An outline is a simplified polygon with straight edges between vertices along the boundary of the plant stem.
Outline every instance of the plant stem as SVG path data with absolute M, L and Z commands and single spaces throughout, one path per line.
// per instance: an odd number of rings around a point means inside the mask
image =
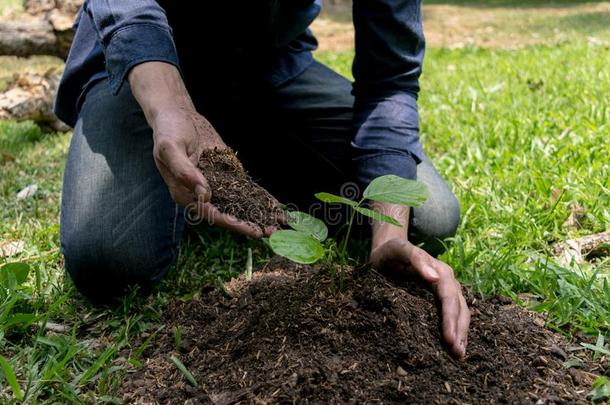
M 351 209 L 351 213 L 347 231 L 343 241 L 342 246 L 340 250 L 341 254 L 341 261 L 344 263 L 348 262 L 347 261 L 347 246 L 351 232 L 353 222 L 355 217 L 356 212 L 352 207 Z M 358 204 L 359 207 L 362 201 Z

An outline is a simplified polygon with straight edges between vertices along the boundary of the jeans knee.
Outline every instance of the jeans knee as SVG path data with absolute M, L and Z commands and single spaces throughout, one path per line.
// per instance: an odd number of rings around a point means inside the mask
M 461 219 L 461 212 L 460 205 L 455 195 L 446 196 L 442 201 L 436 201 L 427 211 L 424 218 L 420 217 L 419 222 L 425 225 L 422 230 L 428 237 L 442 240 L 448 238 L 455 236 Z M 417 224 L 418 220 L 417 216 L 413 219 Z
M 422 243 L 425 250 L 434 255 L 440 255 L 445 249 L 444 241 L 449 238 L 455 236 L 461 220 L 461 211 L 459 202 L 453 194 L 445 194 L 442 199 L 432 200 L 427 201 L 423 206 L 413 210 L 413 216 L 411 223 L 410 235 L 415 243 Z
M 139 286 L 146 289 L 153 285 L 160 280 L 174 261 L 177 255 L 177 247 L 152 249 L 148 246 L 144 247 L 135 243 L 117 247 L 110 241 L 102 237 L 91 235 L 91 232 L 72 232 L 69 236 L 62 232 L 62 250 L 64 257 L 65 268 L 78 291 L 94 302 L 103 303 L 109 303 L 121 297 L 130 286 Z

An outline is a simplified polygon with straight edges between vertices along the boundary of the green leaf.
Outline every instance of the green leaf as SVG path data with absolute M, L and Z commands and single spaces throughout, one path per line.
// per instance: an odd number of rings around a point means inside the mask
M 581 345 L 582 346 L 586 348 L 595 352 L 595 353 L 607 356 L 610 356 L 610 350 L 609 350 L 602 346 L 603 347 L 593 345 L 586 343 L 580 343 Z
M 26 281 L 30 271 L 30 266 L 25 263 L 8 263 L 1 267 L 0 268 L 0 285 L 6 288 L 12 289 L 13 288 L 24 283 Z
M 44 345 L 53 347 L 59 350 L 57 351 L 62 350 L 62 346 L 59 342 L 47 337 L 40 336 L 36 338 L 36 342 L 37 342 Z
M 178 369 L 185 377 L 189 382 L 189 383 L 195 387 L 199 385 L 192 374 L 180 360 L 174 356 L 170 356 L 170 360 Z
M 406 179 L 393 175 L 386 175 L 374 179 L 364 191 L 363 197 L 370 200 L 395 204 L 412 207 L 418 207 L 424 203 L 427 199 L 427 188 L 423 183 Z
M 316 239 L 322 242 L 328 237 L 328 229 L 324 222 L 308 214 L 298 211 L 288 212 L 288 225 L 295 230 L 312 236 Z
M 25 328 L 32 324 L 37 318 L 35 314 L 25 313 L 19 313 L 9 316 L 4 322 L 2 327 L 7 329 L 12 326 L 18 325 Z
M 316 262 L 324 256 L 325 250 L 319 241 L 310 235 L 298 231 L 290 230 L 282 230 L 273 233 L 269 239 L 272 250 L 279 255 L 287 258 L 297 263 L 306 264 L 311 264 Z
M 384 215 L 376 211 L 361 207 L 354 207 L 354 210 L 368 217 L 375 219 L 375 220 L 384 222 L 401 227 L 401 223 L 399 221 L 392 217 Z
M 326 203 L 337 204 L 345 204 L 354 207 L 358 205 L 356 202 L 346 198 L 332 194 L 321 192 L 323 193 L 319 193 L 315 194 L 315 197 L 319 200 Z
M 599 376 L 594 382 L 592 386 L 593 388 L 589 395 L 593 401 L 600 401 L 605 399 L 610 398 L 610 379 L 603 376 Z
M 4 376 L 11 388 L 13 392 L 14 397 L 19 401 L 23 401 L 23 394 L 17 381 L 16 376 L 10 364 L 6 358 L 0 355 L 0 368 L 2 369 Z
M 174 331 L 174 340 L 175 346 L 174 346 L 176 351 L 180 351 L 181 346 L 182 342 L 182 331 L 180 327 L 181 326 L 177 326 Z
M 118 347 L 110 346 L 99 356 L 96 360 L 81 376 L 79 380 L 79 384 L 86 385 L 99 371 L 118 351 Z

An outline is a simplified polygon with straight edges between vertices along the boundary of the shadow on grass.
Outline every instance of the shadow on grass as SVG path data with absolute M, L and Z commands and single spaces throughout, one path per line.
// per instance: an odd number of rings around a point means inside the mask
M 528 0 L 524 1 L 514 0 L 425 0 L 423 5 L 439 5 L 460 6 L 483 9 L 504 8 L 522 9 L 551 8 L 574 8 L 592 4 L 603 3 L 607 3 L 607 0 Z M 351 14 L 352 0 L 336 0 L 332 2 L 325 3 L 322 13 L 323 17 L 336 22 L 351 22 Z M 607 15 L 605 15 L 606 21 L 600 21 L 600 25 L 608 26 L 608 22 Z M 581 21 L 586 25 L 588 21 Z
M 424 4 L 427 5 L 444 5 L 463 6 L 483 8 L 493 8 L 498 7 L 521 8 L 556 7 L 560 8 L 577 7 L 587 4 L 604 3 L 604 0 L 528 0 L 524 1 L 514 0 L 468 0 L 464 1 L 456 0 L 426 0 Z
M 564 30 L 571 30 L 584 33 L 589 34 L 599 31 L 607 31 L 610 26 L 610 12 L 603 12 L 585 12 L 566 16 L 556 19 L 555 23 L 558 28 Z

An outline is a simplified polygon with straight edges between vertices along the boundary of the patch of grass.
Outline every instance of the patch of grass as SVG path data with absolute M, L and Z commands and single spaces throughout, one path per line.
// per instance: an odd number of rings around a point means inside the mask
M 501 293 L 513 296 L 521 292 L 530 292 L 536 295 L 536 308 L 548 312 L 551 325 L 559 328 L 571 324 L 590 333 L 610 330 L 610 290 L 607 283 L 610 275 L 610 260 L 601 260 L 586 265 L 563 268 L 554 264 L 551 256 L 553 243 L 573 237 L 607 230 L 610 222 L 610 144 L 606 141 L 610 130 L 610 111 L 608 95 L 610 90 L 610 72 L 604 68 L 610 53 L 606 47 L 579 42 L 555 47 L 533 47 L 519 52 L 484 50 L 438 51 L 430 54 L 423 85 L 427 91 L 422 94 L 422 130 L 424 142 L 447 178 L 452 179 L 465 211 L 462 231 L 447 257 L 464 279 L 486 293 Z M 582 229 L 573 232 L 562 225 L 570 214 L 571 206 L 577 203 L 586 208 Z
M 23 8 L 23 1 L 21 0 L 0 0 L 0 15 L 5 14 L 11 12 L 20 12 Z

